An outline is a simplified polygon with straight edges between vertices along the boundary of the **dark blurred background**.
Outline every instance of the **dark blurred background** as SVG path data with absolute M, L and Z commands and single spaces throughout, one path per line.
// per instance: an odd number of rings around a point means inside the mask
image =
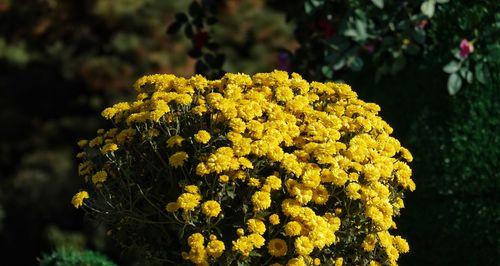
M 242 72 L 250 74 L 278 69 L 297 72 L 310 80 L 334 80 L 350 83 L 363 100 L 378 103 L 382 108 L 382 117 L 395 128 L 394 135 L 413 152 L 415 160 L 412 166 L 417 189 L 405 199 L 406 208 L 398 220 L 399 232 L 408 239 L 412 250 L 400 260 L 401 265 L 496 265 L 500 257 L 500 103 L 499 99 L 500 23 L 499 4 L 495 1 L 434 0 L 416 1 L 360 0 L 315 0 L 283 2 L 274 0 L 202 1 L 116 0 L 59 1 L 55 0 L 0 0 L 0 196 L 0 252 L 3 265 L 43 265 L 78 255 L 58 252 L 92 250 L 100 252 L 119 265 L 134 265 L 135 253 L 122 251 L 106 238 L 106 228 L 84 218 L 83 212 L 71 207 L 70 200 L 81 183 L 77 175 L 76 141 L 93 135 L 104 123 L 99 114 L 108 105 L 131 97 L 133 81 L 143 75 L 157 72 L 188 76 L 197 72 L 216 79 L 226 72 Z M 82 260 L 99 261 L 99 255 L 88 253 Z

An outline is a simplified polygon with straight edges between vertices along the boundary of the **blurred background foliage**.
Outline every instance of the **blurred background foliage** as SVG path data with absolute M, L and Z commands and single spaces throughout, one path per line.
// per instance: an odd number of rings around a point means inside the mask
M 82 213 L 71 208 L 69 200 L 80 184 L 76 172 L 75 141 L 93 134 L 103 124 L 98 114 L 106 105 L 131 97 L 133 80 L 144 74 L 162 72 L 185 76 L 200 73 L 216 79 L 225 72 L 253 73 L 277 68 L 300 73 L 310 80 L 335 80 L 350 83 L 364 100 L 376 102 L 382 106 L 382 115 L 395 129 L 395 134 L 414 154 L 414 177 L 418 189 L 406 199 L 406 208 L 398 222 L 400 233 L 408 238 L 413 251 L 401 259 L 401 265 L 495 265 L 500 258 L 500 175 L 500 76 L 500 7 L 498 1 L 434 0 L 405 1 L 373 0 L 302 0 L 287 2 L 272 0 L 204 1 L 112 0 L 63 1 L 51 0 L 16 1 L 0 0 L 0 122 L 3 126 L 0 135 L 0 247 L 3 260 L 10 265 L 74 265 L 114 265 L 98 255 L 82 251 L 88 249 L 102 251 L 119 265 L 133 265 L 141 249 L 126 254 L 106 238 L 106 229 L 83 217 Z
M 50 254 L 44 254 L 40 261 L 40 266 L 82 266 L 86 265 L 97 266 L 116 266 L 116 264 L 112 262 L 107 258 L 103 255 L 95 252 L 88 251 L 61 250 L 63 251 L 57 251 Z

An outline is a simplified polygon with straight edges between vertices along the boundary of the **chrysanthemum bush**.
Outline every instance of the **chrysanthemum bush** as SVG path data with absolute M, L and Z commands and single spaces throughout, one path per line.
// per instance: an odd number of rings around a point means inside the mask
M 143 258 L 161 263 L 215 265 L 396 265 L 400 254 L 410 251 L 407 241 L 391 232 L 397 228 L 394 219 L 403 207 L 403 191 L 415 189 L 408 164 L 412 159 L 410 152 L 391 136 L 392 128 L 378 116 L 379 105 L 362 102 L 347 84 L 308 82 L 297 74 L 276 71 L 249 76 L 244 74 L 227 74 L 219 80 L 208 80 L 198 75 L 188 79 L 169 75 L 144 76 L 136 82 L 137 97 L 135 101 L 118 103 L 103 111 L 102 115 L 112 123 L 112 128 L 99 130 L 96 138 L 78 142 L 83 150 L 78 156 L 82 161 L 78 171 L 85 181 L 85 188 L 74 196 L 73 203 L 76 207 L 84 207 L 92 217 L 107 224 L 112 229 L 108 232 L 123 245 L 143 252 Z

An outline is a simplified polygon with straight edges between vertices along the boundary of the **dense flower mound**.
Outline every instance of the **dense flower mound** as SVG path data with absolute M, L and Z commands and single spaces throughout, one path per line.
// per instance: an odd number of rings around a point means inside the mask
M 380 109 L 377 104 L 362 102 L 347 84 L 308 82 L 297 74 L 275 71 L 251 76 L 240 74 L 227 74 L 219 80 L 208 80 L 198 75 L 188 79 L 169 75 L 154 75 L 142 77 L 134 85 L 138 93 L 136 101 L 119 103 L 103 111 L 102 115 L 113 123 L 113 128 L 99 130 L 96 139 L 79 141 L 83 151 L 77 156 L 83 160 L 78 173 L 85 178 L 87 189 L 76 194 L 72 201 L 76 207 L 83 206 L 95 218 L 111 226 L 110 234 L 125 245 L 145 250 L 149 259 L 177 264 L 258 265 L 396 265 L 399 255 L 409 251 L 408 243 L 402 238 L 389 232 L 397 227 L 393 219 L 403 207 L 403 191 L 415 189 L 408 163 L 413 157 L 391 134 L 393 129 L 377 115 Z

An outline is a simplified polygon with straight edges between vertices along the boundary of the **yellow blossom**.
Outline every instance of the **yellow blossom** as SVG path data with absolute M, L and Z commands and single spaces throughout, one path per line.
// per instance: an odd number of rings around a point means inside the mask
M 286 255 L 288 249 L 287 245 L 285 241 L 281 239 L 274 239 L 270 240 L 267 246 L 269 254 L 273 255 L 271 256 L 280 257 Z
M 221 210 L 221 208 L 218 202 L 212 200 L 208 201 L 207 201 L 202 204 L 202 213 L 209 217 L 217 217 L 219 214 Z
M 264 222 L 260 220 L 256 219 L 249 219 L 247 222 L 248 230 L 253 233 L 256 233 L 262 235 L 266 230 L 266 228 Z
M 280 189 L 282 184 L 281 179 L 275 176 L 276 175 L 271 175 L 266 178 L 265 185 L 269 186 L 272 190 L 276 190 Z
M 205 130 L 201 130 L 199 131 L 194 136 L 195 140 L 200 143 L 204 144 L 208 143 L 211 137 L 209 133 Z
M 118 148 L 117 144 L 113 143 L 108 143 L 106 144 L 101 148 L 101 152 L 104 154 L 110 153 L 115 151 L 119 149 Z
M 179 204 L 176 202 L 172 202 L 168 203 L 165 207 L 165 209 L 169 212 L 174 212 L 178 210 L 179 208 Z
M 167 147 L 172 148 L 176 146 L 181 146 L 183 141 L 184 141 L 184 138 L 178 135 L 177 135 L 170 137 L 167 141 Z
M 299 236 L 302 230 L 302 226 L 299 222 L 295 221 L 289 221 L 285 226 L 285 234 L 288 236 Z
M 211 239 L 207 245 L 206 250 L 209 256 L 214 257 L 212 258 L 217 258 L 221 256 L 225 249 L 224 241 L 223 243 L 222 241 L 215 239 L 212 240 Z
M 185 161 L 187 160 L 189 156 L 188 155 L 186 152 L 180 151 L 182 152 L 177 152 L 171 156 L 169 158 L 169 164 L 175 168 L 183 166 Z
M 108 174 L 104 171 L 100 170 L 102 171 L 99 171 L 92 176 L 92 182 L 95 184 L 100 184 L 106 181 L 108 176 Z
M 258 191 L 254 193 L 252 197 L 252 201 L 254 208 L 254 210 L 259 211 L 264 210 L 270 207 L 271 205 L 271 198 L 270 193 L 261 191 Z
M 75 208 L 78 208 L 82 206 L 85 199 L 89 198 L 89 195 L 87 191 L 80 191 L 74 195 L 72 199 L 72 203 Z
M 190 193 L 183 193 L 178 197 L 177 202 L 180 208 L 186 211 L 191 211 L 193 210 L 199 205 L 201 198 L 199 195 Z
M 77 143 L 77 145 L 81 148 L 85 147 L 88 143 L 90 141 L 86 140 L 82 139 L 84 140 L 79 140 Z
M 271 214 L 269 217 L 269 222 L 273 225 L 278 225 L 280 223 L 280 219 L 278 215 L 276 214 Z
M 312 243 L 308 237 L 304 236 L 299 236 L 301 237 L 296 238 L 294 243 L 296 252 L 300 255 L 308 255 L 313 251 L 314 247 L 313 243 Z
M 227 183 L 229 180 L 229 176 L 225 175 L 220 175 L 219 177 L 219 181 L 222 183 Z
M 198 186 L 194 185 L 187 185 L 184 187 L 184 191 L 189 192 L 187 193 L 197 194 L 199 193 L 199 189 Z

